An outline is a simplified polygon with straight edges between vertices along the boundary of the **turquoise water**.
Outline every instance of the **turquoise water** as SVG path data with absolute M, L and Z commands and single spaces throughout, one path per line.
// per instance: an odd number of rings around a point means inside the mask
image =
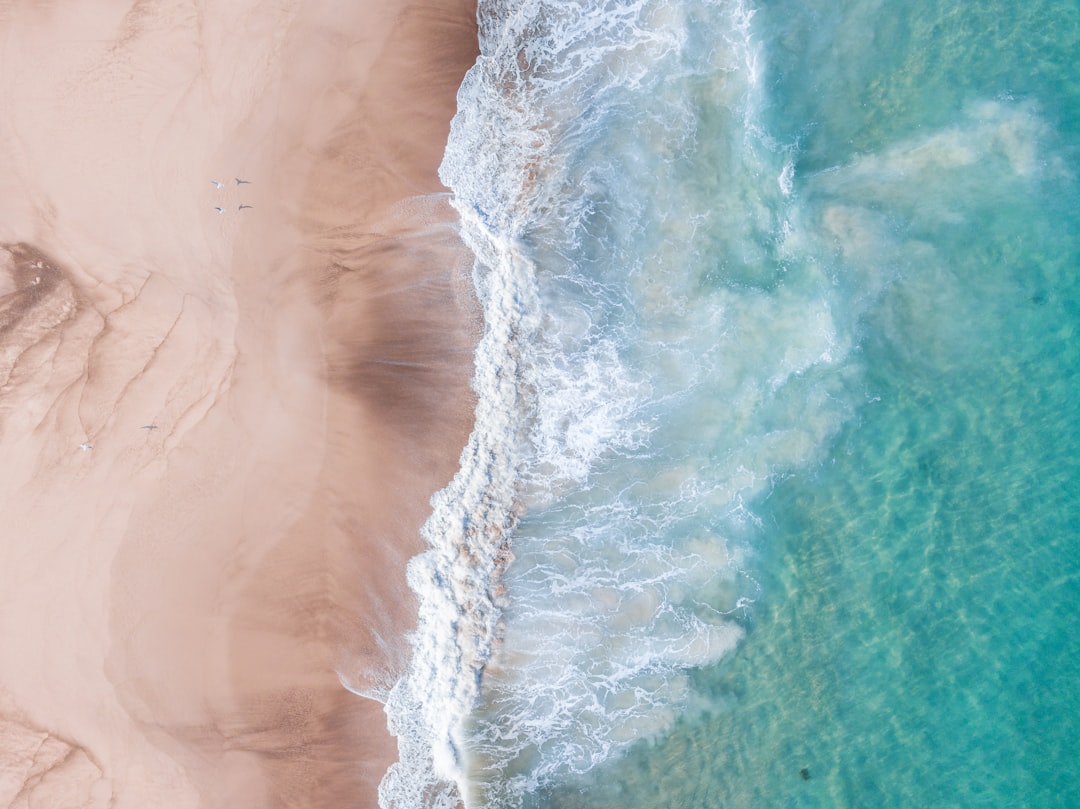
M 403 756 L 384 782 L 383 805 L 497 807 L 1080 806 L 1080 666 L 1073 637 L 1080 605 L 1080 185 L 1079 7 L 1074 3 L 658 2 L 531 2 L 481 4 L 481 59 L 465 80 L 443 170 L 477 260 L 475 279 L 487 326 L 477 354 L 477 426 L 456 481 L 436 498 L 426 533 L 432 548 L 409 569 L 421 606 L 412 666 L 387 703 Z

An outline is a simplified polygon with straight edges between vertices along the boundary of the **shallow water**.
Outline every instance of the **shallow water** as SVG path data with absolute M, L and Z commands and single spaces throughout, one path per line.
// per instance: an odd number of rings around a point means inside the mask
M 1077 384 L 1080 314 L 1077 158 L 1080 88 L 1071 60 L 1080 45 L 1080 11 L 1072 4 L 881 3 L 547 2 L 481 3 L 481 58 L 464 83 L 443 169 L 472 248 L 487 330 L 477 352 L 477 426 L 454 483 L 436 498 L 426 534 L 433 548 L 409 569 L 422 606 L 411 671 L 391 692 L 388 709 L 403 755 L 383 786 L 383 803 L 485 806 L 1073 806 L 1080 782 L 1067 757 L 1080 746 L 1080 681 L 1070 642 L 1080 598 Z

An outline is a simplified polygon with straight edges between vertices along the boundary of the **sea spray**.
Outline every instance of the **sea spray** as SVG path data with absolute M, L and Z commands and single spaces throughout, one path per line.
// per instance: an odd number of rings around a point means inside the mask
M 638 741 L 666 732 L 693 695 L 688 670 L 714 663 L 736 647 L 758 586 L 743 570 L 757 519 L 749 505 L 774 479 L 817 458 L 860 397 L 856 341 L 859 301 L 872 299 L 888 273 L 875 274 L 872 286 L 839 284 L 813 256 L 826 251 L 800 212 L 791 146 L 773 143 L 760 123 L 762 73 L 749 10 L 738 2 L 533 2 L 480 5 L 480 58 L 463 82 L 441 175 L 453 192 L 464 239 L 476 255 L 474 278 L 486 328 L 476 351 L 477 418 L 457 476 L 433 501 L 433 513 L 423 532 L 431 548 L 409 564 L 409 581 L 421 604 L 409 670 L 390 692 L 385 709 L 401 755 L 379 789 L 385 807 L 515 807 L 541 787 L 590 769 Z

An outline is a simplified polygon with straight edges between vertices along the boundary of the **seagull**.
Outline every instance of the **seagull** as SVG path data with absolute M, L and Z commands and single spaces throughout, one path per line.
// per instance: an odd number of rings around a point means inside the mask
M 224 183 L 220 181 L 216 180 L 211 180 L 211 182 L 214 187 L 219 189 L 223 187 Z
M 255 207 L 252 205 L 243 204 L 239 205 L 238 210 L 249 209 Z
M 79 448 L 84 451 L 87 451 L 93 448 L 92 444 L 88 442 L 85 442 L 81 444 L 80 443 Z
M 215 206 L 215 208 L 214 208 L 219 214 L 223 214 L 225 210 L 223 207 Z
M 249 184 L 252 182 L 238 178 L 234 178 L 237 185 L 238 186 L 242 184 Z

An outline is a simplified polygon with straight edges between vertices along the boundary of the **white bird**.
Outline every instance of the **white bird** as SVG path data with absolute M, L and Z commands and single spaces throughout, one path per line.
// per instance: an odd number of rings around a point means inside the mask
M 79 448 L 84 451 L 87 451 L 93 448 L 92 444 L 88 442 L 85 442 L 81 444 L 80 443 Z
M 214 208 L 219 214 L 223 214 L 225 210 L 223 207 L 215 206 L 215 208 Z
M 224 185 L 224 183 L 220 181 L 215 180 L 211 180 L 213 186 L 217 188 L 221 189 Z

